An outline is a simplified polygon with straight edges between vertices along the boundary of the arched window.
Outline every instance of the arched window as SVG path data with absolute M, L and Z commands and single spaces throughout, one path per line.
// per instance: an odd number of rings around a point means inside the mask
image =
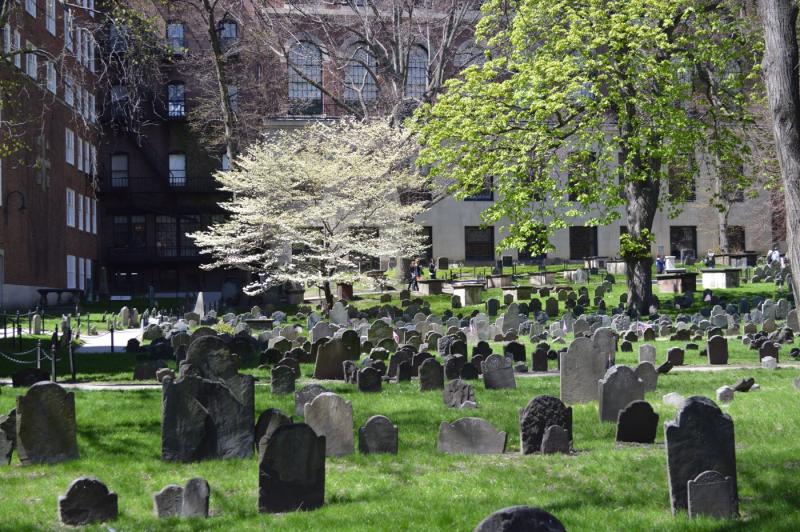
M 185 86 L 183 82 L 179 81 L 173 81 L 168 84 L 168 116 L 171 118 L 179 118 L 185 116 Z
M 427 85 L 427 51 L 420 46 L 414 46 L 409 50 L 405 89 L 406 97 L 422 99 L 425 93 Z
M 291 47 L 288 56 L 288 86 L 289 98 L 292 104 L 291 114 L 320 114 L 322 110 L 322 97 L 321 90 L 315 85 L 320 85 L 322 81 L 322 53 L 318 46 L 310 42 L 301 41 Z
M 345 99 L 348 101 L 359 101 L 362 99 L 366 102 L 374 101 L 377 97 L 377 86 L 374 74 L 377 64 L 375 57 L 362 45 L 358 45 L 351 54 L 345 69 Z

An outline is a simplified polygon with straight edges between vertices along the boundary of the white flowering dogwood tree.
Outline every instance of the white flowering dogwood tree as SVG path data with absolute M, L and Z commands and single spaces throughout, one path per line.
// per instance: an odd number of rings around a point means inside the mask
M 416 147 L 409 135 L 383 121 L 358 121 L 345 119 L 326 123 L 318 122 L 294 129 L 269 132 L 262 141 L 253 145 L 238 157 L 230 170 L 218 172 L 215 176 L 223 190 L 232 193 L 231 199 L 220 205 L 229 213 L 226 219 L 192 235 L 203 254 L 210 254 L 213 260 L 206 268 L 235 268 L 258 274 L 258 280 L 245 287 L 245 293 L 255 295 L 273 286 L 289 283 L 322 288 L 329 309 L 333 302 L 331 284 L 366 279 L 364 264 L 381 257 L 412 256 L 423 251 L 425 243 L 421 228 L 413 219 L 425 208 L 425 181 L 411 164 Z

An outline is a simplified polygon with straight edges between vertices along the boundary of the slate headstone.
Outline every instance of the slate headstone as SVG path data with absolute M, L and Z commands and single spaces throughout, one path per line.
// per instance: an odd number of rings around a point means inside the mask
M 552 396 L 541 395 L 534 398 L 528 404 L 519 414 L 521 449 L 521 454 L 530 454 L 540 452 L 542 440 L 545 430 L 552 425 L 559 425 L 567 430 L 572 441 L 572 407 L 566 407 L 562 401 Z
M 376 415 L 369 418 L 362 427 L 359 428 L 359 451 L 363 454 L 385 453 L 392 454 L 397 454 L 398 450 L 398 429 L 387 417 L 380 415 Z
M 632 402 L 619 412 L 617 422 L 616 441 L 620 442 L 650 444 L 654 443 L 657 429 L 659 416 L 648 402 L 641 400 L 632 401 Z
M 108 522 L 116 519 L 118 515 L 118 501 L 117 494 L 109 491 L 105 484 L 95 478 L 87 477 L 82 477 L 73 481 L 69 486 L 66 493 L 58 498 L 58 506 L 61 523 L 70 526 L 81 526 L 96 523 Z
M 304 408 L 305 423 L 312 428 L 317 435 L 325 437 L 326 447 L 326 456 L 344 456 L 354 453 L 353 422 L 353 415 L 352 404 L 334 393 L 326 392 L 315 397 L 311 402 L 306 404 Z

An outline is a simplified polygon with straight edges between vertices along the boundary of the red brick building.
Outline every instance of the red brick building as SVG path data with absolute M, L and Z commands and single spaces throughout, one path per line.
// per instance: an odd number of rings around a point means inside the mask
M 100 269 L 98 263 L 99 207 L 96 193 L 97 143 L 96 139 L 95 42 L 89 27 L 94 24 L 93 0 L 82 0 L 70 8 L 54 0 L 22 0 L 3 4 L 3 54 L 5 59 L 0 66 L 3 93 L 0 174 L 0 305 L 2 309 L 29 308 L 39 302 L 38 288 L 81 289 L 87 293 L 97 286 Z

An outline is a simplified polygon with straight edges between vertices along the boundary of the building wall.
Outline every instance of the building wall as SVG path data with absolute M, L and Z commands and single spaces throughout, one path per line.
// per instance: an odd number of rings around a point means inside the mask
M 64 50 L 64 9 L 60 3 L 55 6 L 55 36 L 47 30 L 45 2 L 37 2 L 36 16 L 29 15 L 24 2 L 11 4 L 8 25 L 13 43 L 13 32 L 18 31 L 23 49 L 29 44 L 52 55 L 56 75 L 55 94 L 47 88 L 46 58 L 37 56 L 37 80 L 26 74 L 26 54 L 20 54 L 20 68 L 16 67 L 13 59 L 0 66 L 0 78 L 17 92 L 4 102 L 2 136 L 6 147 L 19 140 L 19 148 L 1 160 L 0 201 L 3 218 L 0 222 L 0 249 L 3 262 L 0 295 L 0 309 L 30 308 L 39 301 L 38 288 L 67 288 L 72 282 L 88 290 L 98 266 L 97 227 L 92 227 L 93 215 L 89 216 L 90 227 L 88 231 L 67 226 L 67 188 L 74 190 L 76 201 L 74 214 L 77 218 L 77 197 L 90 198 L 90 212 L 96 208 L 91 162 L 88 171 L 79 171 L 76 164 L 66 163 L 66 127 L 77 135 L 73 149 L 77 149 L 78 136 L 96 146 L 96 138 L 89 111 L 83 119 L 65 101 L 64 79 L 68 72 L 94 95 L 94 77 L 87 63 L 79 64 L 73 53 Z M 91 17 L 74 9 L 75 29 L 89 24 Z M 77 278 L 81 258 L 92 262 L 92 276 L 87 275 L 85 265 L 83 280 Z M 75 257 L 75 272 L 70 281 L 67 275 L 67 255 Z M 24 198 L 25 210 L 20 210 Z

